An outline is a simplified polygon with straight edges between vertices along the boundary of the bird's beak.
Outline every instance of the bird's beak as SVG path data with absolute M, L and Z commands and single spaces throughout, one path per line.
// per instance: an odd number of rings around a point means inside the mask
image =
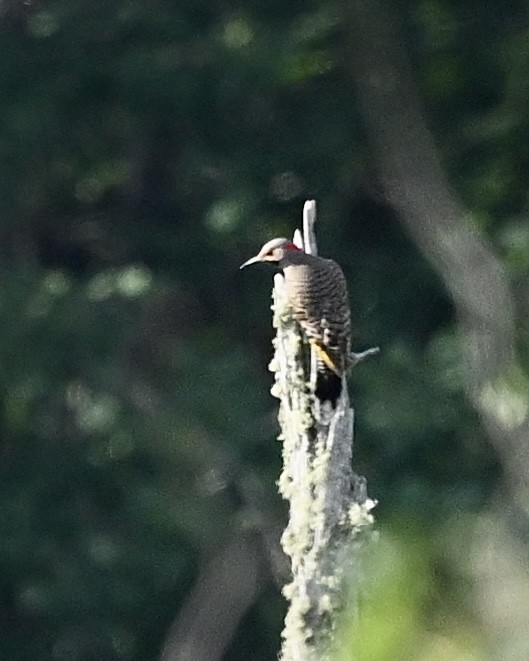
M 258 255 L 249 259 L 240 266 L 240 269 L 242 269 L 247 266 L 262 261 L 259 255 Z

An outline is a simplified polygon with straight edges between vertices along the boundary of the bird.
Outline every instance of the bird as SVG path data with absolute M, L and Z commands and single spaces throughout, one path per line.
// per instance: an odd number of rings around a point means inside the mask
M 315 394 L 320 401 L 330 401 L 334 408 L 342 390 L 345 376 L 351 364 L 351 327 L 349 297 L 346 280 L 342 269 L 335 261 L 306 253 L 287 238 L 276 238 L 265 243 L 257 254 L 242 264 L 241 269 L 256 263 L 268 263 L 276 266 L 283 272 L 287 299 L 295 319 L 299 324 L 307 340 L 313 348 L 317 359 L 317 374 Z

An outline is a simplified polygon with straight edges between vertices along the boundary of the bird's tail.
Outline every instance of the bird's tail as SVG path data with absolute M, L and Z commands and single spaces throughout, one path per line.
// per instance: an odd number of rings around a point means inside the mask
M 341 395 L 343 384 L 342 372 L 337 365 L 333 356 L 314 339 L 310 339 L 309 341 L 315 352 L 318 362 L 315 395 L 321 401 L 330 401 L 334 409 L 337 400 Z
M 343 381 L 342 377 L 327 369 L 318 369 L 315 392 L 315 396 L 321 401 L 329 401 L 334 409 L 337 401 L 341 395 L 343 386 Z

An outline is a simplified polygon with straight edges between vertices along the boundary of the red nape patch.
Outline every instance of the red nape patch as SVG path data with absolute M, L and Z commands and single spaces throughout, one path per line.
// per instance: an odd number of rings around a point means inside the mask
M 292 242 L 290 243 L 285 245 L 285 249 L 288 250 L 297 251 L 301 251 L 301 249 L 293 243 Z

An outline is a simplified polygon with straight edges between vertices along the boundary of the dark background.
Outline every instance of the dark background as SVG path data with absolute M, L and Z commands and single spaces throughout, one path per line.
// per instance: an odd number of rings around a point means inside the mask
M 385 550 L 373 570 L 363 625 L 348 632 L 343 647 L 343 661 L 362 645 L 360 660 L 527 659 L 529 613 L 527 460 L 529 256 L 529 7 L 522 2 L 407 0 L 392 3 L 390 16 L 378 2 L 291 1 L 139 0 L 10 0 L 0 5 L 0 659 L 109 660 L 170 659 L 266 661 L 277 657 L 285 605 L 279 588 L 288 578 L 277 546 L 287 514 L 274 486 L 281 466 L 275 401 L 269 393 L 271 269 L 237 270 L 269 238 L 293 234 L 305 199 L 317 199 L 319 252 L 340 262 L 349 281 L 356 350 L 380 344 L 382 354 L 353 370 L 349 388 L 356 411 L 355 469 L 367 477 Z M 421 215 L 412 200 L 421 198 L 427 211 Z M 205 632 L 218 617 L 221 631 Z

